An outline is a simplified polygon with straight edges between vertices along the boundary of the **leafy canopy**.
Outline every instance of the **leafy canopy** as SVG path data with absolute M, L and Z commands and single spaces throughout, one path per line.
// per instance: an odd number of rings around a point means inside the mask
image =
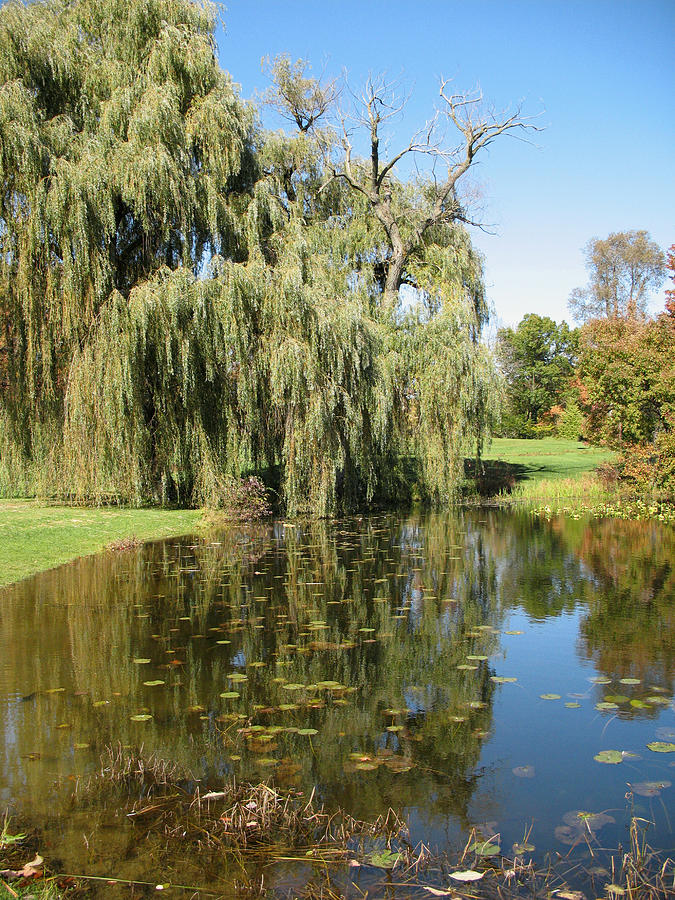
M 264 132 L 251 104 L 244 105 L 216 60 L 212 4 L 187 0 L 11 0 L 0 9 L 0 488 L 6 493 L 37 493 L 91 501 L 217 503 L 234 479 L 256 473 L 276 492 L 287 511 L 325 514 L 358 504 L 404 498 L 414 491 L 442 503 L 454 495 L 464 454 L 480 442 L 494 411 L 494 366 L 479 337 L 487 316 L 480 258 L 471 246 L 455 184 L 479 151 L 505 130 L 523 126 L 517 117 L 485 123 L 461 116 L 456 94 L 446 101 L 470 150 L 438 192 L 432 180 L 398 180 L 393 159 L 379 167 L 381 194 L 371 197 L 343 175 L 360 164 L 323 120 L 338 94 L 308 77 L 303 65 L 279 64 L 275 101 L 294 111 L 292 132 Z M 404 309 L 397 290 L 411 284 L 416 302 Z

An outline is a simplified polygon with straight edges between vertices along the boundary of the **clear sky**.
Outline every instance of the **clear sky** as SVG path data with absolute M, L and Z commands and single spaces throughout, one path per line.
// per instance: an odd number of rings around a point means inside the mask
M 260 58 L 285 53 L 310 60 L 314 74 L 338 75 L 345 69 L 354 88 L 371 73 L 400 77 L 413 92 L 404 115 L 397 124 L 391 147 L 404 142 L 434 112 L 440 76 L 451 77 L 459 90 L 480 86 L 486 98 L 499 107 L 519 105 L 546 128 L 528 144 L 505 137 L 494 145 L 475 173 L 484 193 L 484 220 L 495 225 L 493 236 L 476 231 L 472 237 L 486 256 L 486 280 L 498 323 L 516 324 L 527 311 L 570 321 L 566 303 L 571 289 L 587 283 L 582 248 L 589 239 L 622 230 L 645 229 L 664 249 L 675 242 L 675 0 L 408 0 L 228 0 L 217 36 L 221 63 L 239 85 L 245 99 L 267 86 Z M 654 299 L 655 308 L 663 307 L 662 291 Z

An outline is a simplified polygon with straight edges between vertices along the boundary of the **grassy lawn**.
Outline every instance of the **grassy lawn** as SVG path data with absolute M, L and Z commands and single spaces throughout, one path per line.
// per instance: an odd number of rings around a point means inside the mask
M 77 557 L 101 551 L 112 542 L 134 536 L 139 539 L 148 540 L 193 532 L 202 513 L 195 510 L 130 509 L 108 508 L 76 508 L 44 505 L 28 500 L 0 500 L 0 587 L 40 571 L 65 563 Z
M 528 481 L 570 479 L 592 471 L 601 463 L 615 459 L 617 455 L 612 451 L 603 448 L 591 447 L 580 442 L 558 439 L 531 440 L 519 439 L 495 438 L 486 452 L 486 467 L 494 462 L 508 465 L 517 484 Z

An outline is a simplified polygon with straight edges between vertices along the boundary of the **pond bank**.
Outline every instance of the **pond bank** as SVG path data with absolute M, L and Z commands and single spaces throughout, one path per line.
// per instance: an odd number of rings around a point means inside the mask
M 3 552 L 0 562 L 0 588 L 39 572 L 61 565 L 79 557 L 101 552 L 114 543 L 134 538 L 143 541 L 181 535 L 194 531 L 202 513 L 197 510 L 185 510 L 69 507 L 48 505 L 32 500 L 0 500 L 0 536 Z

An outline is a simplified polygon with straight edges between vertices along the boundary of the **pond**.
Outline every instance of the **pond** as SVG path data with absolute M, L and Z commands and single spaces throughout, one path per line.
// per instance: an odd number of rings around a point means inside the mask
M 193 538 L 147 544 L 137 551 L 86 558 L 3 590 L 0 605 L 0 697 L 3 767 L 0 808 L 41 828 L 40 852 L 62 871 L 226 889 L 232 872 L 139 836 L 138 827 L 105 793 L 85 790 L 107 746 L 136 747 L 186 768 L 205 790 L 217 788 L 227 776 L 299 789 L 358 817 L 371 818 L 392 808 L 409 822 L 410 841 L 453 853 L 464 846 L 471 829 L 509 858 L 517 851 L 538 863 L 562 857 L 593 864 L 606 883 L 598 848 L 626 846 L 631 815 L 650 820 L 649 845 L 668 851 L 672 840 L 675 750 L 673 679 L 675 672 L 675 531 L 658 523 L 553 518 L 549 521 L 506 510 L 486 509 L 255 525 Z M 310 868 L 290 861 L 266 868 L 267 885 L 292 890 Z

